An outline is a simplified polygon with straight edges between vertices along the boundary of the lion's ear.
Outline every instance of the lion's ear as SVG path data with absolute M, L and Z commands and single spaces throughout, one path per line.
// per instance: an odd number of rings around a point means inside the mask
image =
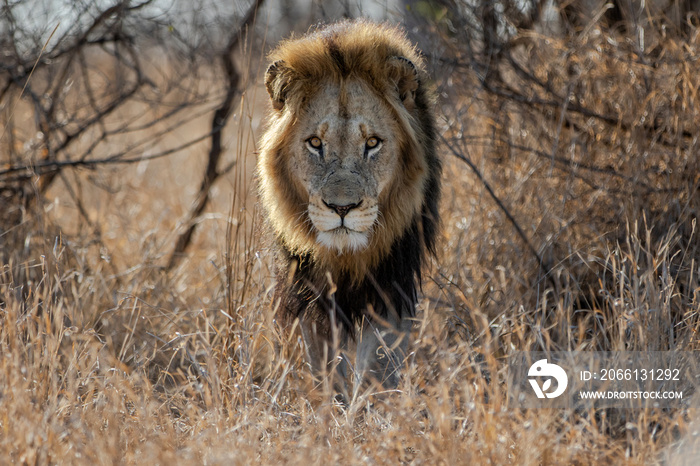
M 397 88 L 400 98 L 407 109 L 412 110 L 415 106 L 415 95 L 420 83 L 416 66 L 407 58 L 400 56 L 394 56 L 389 59 L 389 76 L 394 82 Z
M 265 85 L 270 97 L 274 109 L 280 111 L 284 108 L 286 95 L 286 88 L 290 79 L 290 71 L 283 60 L 278 60 L 270 65 L 266 71 L 265 80 Z

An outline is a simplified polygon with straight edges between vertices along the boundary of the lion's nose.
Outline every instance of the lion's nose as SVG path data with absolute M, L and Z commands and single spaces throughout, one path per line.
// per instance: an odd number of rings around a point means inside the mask
M 324 199 L 324 204 L 328 207 L 333 210 L 343 219 L 347 214 L 351 210 L 360 206 L 362 201 L 355 203 L 344 205 L 339 205 L 331 203 L 327 203 Z

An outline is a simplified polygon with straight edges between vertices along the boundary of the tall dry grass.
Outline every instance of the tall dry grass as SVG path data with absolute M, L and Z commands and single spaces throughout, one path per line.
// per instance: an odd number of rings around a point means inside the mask
M 686 402 L 673 409 L 564 411 L 515 408 L 504 386 L 508 359 L 515 350 L 698 350 L 700 299 L 697 217 L 699 198 L 697 34 L 684 39 L 659 36 L 643 57 L 612 32 L 597 31 L 576 42 L 532 35 L 499 64 L 492 90 L 479 83 L 473 63 L 456 48 L 459 37 L 440 37 L 447 58 L 434 74 L 440 89 L 444 160 L 443 239 L 424 286 L 401 390 L 378 398 L 369 393 L 346 410 L 334 404 L 328 387 L 315 387 L 302 358 L 298 335 L 280 332 L 274 321 L 270 246 L 256 205 L 253 175 L 255 139 L 266 105 L 264 90 L 250 82 L 224 139 L 234 168 L 217 186 L 207 215 L 203 217 L 188 256 L 171 272 L 163 269 L 177 226 L 195 192 L 206 149 L 199 146 L 177 156 L 98 173 L 71 172 L 63 183 L 57 183 L 37 205 L 21 212 L 0 229 L 0 459 L 17 464 L 108 464 L 117 463 L 238 464 L 259 463 L 640 464 L 693 459 L 692 423 L 698 410 Z M 487 184 L 521 230 L 523 238 L 486 188 Z M 457 155 L 472 162 L 480 178 Z

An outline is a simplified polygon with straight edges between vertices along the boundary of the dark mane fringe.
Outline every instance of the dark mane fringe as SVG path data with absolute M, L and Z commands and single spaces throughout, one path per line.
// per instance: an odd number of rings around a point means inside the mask
M 286 318 L 307 316 L 317 321 L 327 323 L 332 319 L 350 335 L 354 337 L 354 325 L 367 315 L 370 308 L 381 317 L 386 317 L 391 312 L 396 312 L 401 318 L 415 316 L 415 306 L 417 299 L 417 286 L 420 282 L 425 246 L 421 245 L 422 241 L 418 218 L 392 247 L 390 254 L 358 284 L 354 284 L 350 276 L 340 276 L 336 283 L 331 284 L 325 274 L 315 266 L 312 259 L 308 256 L 301 257 L 291 254 L 284 248 L 279 249 L 278 283 L 276 294 Z M 332 285 L 336 291 L 330 295 Z

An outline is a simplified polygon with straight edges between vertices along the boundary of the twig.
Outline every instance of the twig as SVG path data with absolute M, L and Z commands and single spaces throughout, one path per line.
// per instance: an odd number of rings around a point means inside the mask
M 245 15 L 237 32 L 231 34 L 228 44 L 220 56 L 227 78 L 227 91 L 223 101 L 212 117 L 211 147 L 209 153 L 206 171 L 193 205 L 184 224 L 188 225 L 185 231 L 180 234 L 165 269 L 171 270 L 177 264 L 190 244 L 192 237 L 197 226 L 195 219 L 201 215 L 209 202 L 211 186 L 222 173 L 218 170 L 218 165 L 222 152 L 222 132 L 230 116 L 238 89 L 240 75 L 237 70 L 233 58 L 233 53 L 245 29 L 254 21 L 258 10 L 264 0 L 256 0 Z
M 11 110 L 8 121 L 12 120 L 15 110 L 24 93 L 29 82 L 48 44 L 53 36 L 60 25 L 60 21 L 55 27 L 49 37 L 44 44 L 33 66 L 17 99 Z M 0 141 L 4 135 L 7 125 L 2 127 L 2 131 L 0 134 Z M 3 91 L 4 94 L 9 88 L 11 80 Z
M 498 197 L 475 164 L 465 155 L 458 151 L 440 134 L 440 138 L 453 155 L 460 160 L 466 163 L 486 189 L 488 193 L 498 206 L 504 213 L 522 240 L 533 255 L 537 260 L 540 268 L 546 277 L 550 277 L 550 269 L 544 262 L 540 255 L 531 243 L 517 222 L 503 203 Z
M 130 158 L 120 158 L 134 149 L 128 149 L 124 151 L 113 154 L 107 157 L 96 159 L 84 159 L 60 161 L 48 161 L 29 166 L 21 166 L 11 167 L 4 170 L 0 170 L 0 176 L 25 171 L 31 172 L 27 177 L 49 173 L 54 173 L 68 167 L 82 167 L 93 168 L 100 165 L 119 164 L 131 164 L 165 157 L 181 151 L 210 137 L 212 133 L 208 132 L 200 136 L 187 142 L 173 148 L 158 153 Z

